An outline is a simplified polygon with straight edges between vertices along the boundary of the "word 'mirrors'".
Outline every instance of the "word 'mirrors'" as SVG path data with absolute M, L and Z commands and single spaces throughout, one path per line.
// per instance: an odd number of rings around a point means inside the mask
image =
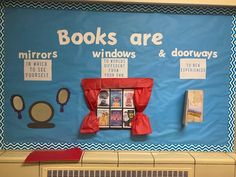
M 94 44 L 99 45 L 110 45 L 112 46 L 117 44 L 118 42 L 117 38 L 117 33 L 113 32 L 109 32 L 108 34 L 102 31 L 101 27 L 97 27 L 95 33 L 93 32 L 87 32 L 83 33 L 79 32 L 76 32 L 71 35 L 70 36 L 68 30 L 64 29 L 59 30 L 57 31 L 59 43 L 61 45 L 67 45 L 71 43 L 75 45 L 79 45 L 84 44 L 90 45 Z M 132 45 L 139 46 L 147 46 L 149 42 L 150 43 L 151 43 L 158 46 L 162 44 L 163 42 L 163 34 L 158 32 L 153 34 L 149 33 L 132 33 L 130 36 L 129 40 Z

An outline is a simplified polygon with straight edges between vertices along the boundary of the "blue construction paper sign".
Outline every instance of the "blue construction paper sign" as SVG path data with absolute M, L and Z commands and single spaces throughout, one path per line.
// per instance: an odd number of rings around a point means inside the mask
M 65 148 L 78 146 L 84 149 L 157 150 L 189 150 L 212 151 L 233 151 L 235 84 L 235 17 L 230 15 L 213 15 L 128 12 L 85 10 L 72 10 L 60 8 L 47 8 L 13 6 L 7 5 L 1 12 L 1 43 L 3 47 L 1 55 L 2 78 L 1 93 L 2 106 L 1 119 L 1 145 L 5 149 L 46 148 Z M 79 133 L 80 126 L 84 118 L 89 111 L 85 102 L 84 95 L 81 85 L 81 80 L 85 78 L 100 78 L 102 74 L 102 60 L 113 58 L 127 62 L 127 68 L 120 72 L 127 71 L 129 78 L 154 78 L 154 83 L 151 97 L 145 113 L 149 117 L 152 128 L 152 134 L 145 136 L 132 136 L 129 129 L 113 129 L 101 130 L 95 135 L 84 135 Z M 204 90 L 203 123 L 190 123 L 184 127 L 182 123 L 186 90 Z M 60 88 L 68 88 L 69 100 L 63 107 L 59 102 L 67 101 L 56 99 Z M 184 74 L 184 63 L 188 59 L 197 63 L 196 71 L 193 64 Z M 41 120 L 49 123 L 44 127 L 36 127 Z M 20 97 L 24 102 L 24 108 L 22 103 Z M 62 106 L 64 111 L 60 112 Z M 22 118 L 18 117 L 20 113 Z

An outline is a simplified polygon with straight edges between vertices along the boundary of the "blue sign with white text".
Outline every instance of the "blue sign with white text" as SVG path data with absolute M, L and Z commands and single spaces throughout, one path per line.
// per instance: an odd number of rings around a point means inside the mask
M 233 78 L 235 70 L 235 60 L 232 56 L 232 33 L 236 30 L 231 27 L 235 24 L 234 16 L 218 15 L 190 15 L 155 13 L 111 12 L 53 9 L 21 8 L 5 7 L 4 12 L 4 106 L 3 131 L 5 148 L 23 148 L 19 145 L 24 143 L 35 149 L 40 144 L 51 144 L 55 148 L 61 144 L 67 146 L 79 146 L 85 149 L 170 150 L 232 151 L 233 143 L 233 128 L 234 116 L 231 96 L 235 94 L 235 77 Z M 89 112 L 84 97 L 84 93 L 81 87 L 81 80 L 85 78 L 99 78 L 102 77 L 153 78 L 154 82 L 152 93 L 149 103 L 144 112 L 150 119 L 153 134 L 146 136 L 131 136 L 130 129 L 118 129 L 114 128 L 102 129 L 95 135 L 83 135 L 79 133 L 80 126 L 84 118 Z M 185 109 L 185 94 L 187 90 L 203 90 L 202 110 L 200 112 L 202 120 L 189 123 L 184 126 L 183 121 Z

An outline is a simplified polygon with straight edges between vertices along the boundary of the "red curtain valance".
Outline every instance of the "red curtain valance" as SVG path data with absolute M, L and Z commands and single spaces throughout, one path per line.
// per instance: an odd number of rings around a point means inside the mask
M 149 78 L 92 78 L 88 79 L 82 79 L 82 87 L 84 91 L 85 99 L 88 107 L 90 111 L 88 115 L 84 119 L 80 129 L 80 133 L 96 133 L 99 129 L 99 122 L 95 112 L 97 108 L 97 100 L 101 89 L 128 89 L 126 88 L 134 89 L 134 104 L 136 111 L 135 117 L 132 119 L 131 126 L 131 130 L 133 135 L 144 135 L 152 133 L 150 122 L 148 117 L 143 113 L 149 101 L 151 95 L 153 83 L 153 79 Z

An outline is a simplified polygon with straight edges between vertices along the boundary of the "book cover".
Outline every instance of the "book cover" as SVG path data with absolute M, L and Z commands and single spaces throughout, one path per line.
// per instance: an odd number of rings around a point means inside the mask
M 111 92 L 111 107 L 115 108 L 119 108 L 122 107 L 122 90 L 120 89 L 112 89 Z
M 109 91 L 110 90 L 101 90 L 98 96 L 98 104 L 97 102 L 98 107 L 109 107 L 110 100 L 109 99 L 110 96 L 108 95 L 110 94 Z
M 134 108 L 133 98 L 134 94 L 134 90 L 132 89 L 124 89 L 123 98 L 123 107 L 128 108 Z
M 123 128 L 131 128 L 131 121 L 135 115 L 135 110 L 133 109 L 124 109 L 123 112 Z
M 97 109 L 97 115 L 99 122 L 99 127 L 102 128 L 109 128 L 109 109 Z
M 122 109 L 111 109 L 110 114 L 110 127 L 117 128 L 122 128 Z
M 184 117 L 183 121 L 184 125 L 187 125 L 187 123 L 192 122 L 202 122 L 203 120 L 203 90 L 189 90 L 186 92 L 185 103 L 185 110 Z

